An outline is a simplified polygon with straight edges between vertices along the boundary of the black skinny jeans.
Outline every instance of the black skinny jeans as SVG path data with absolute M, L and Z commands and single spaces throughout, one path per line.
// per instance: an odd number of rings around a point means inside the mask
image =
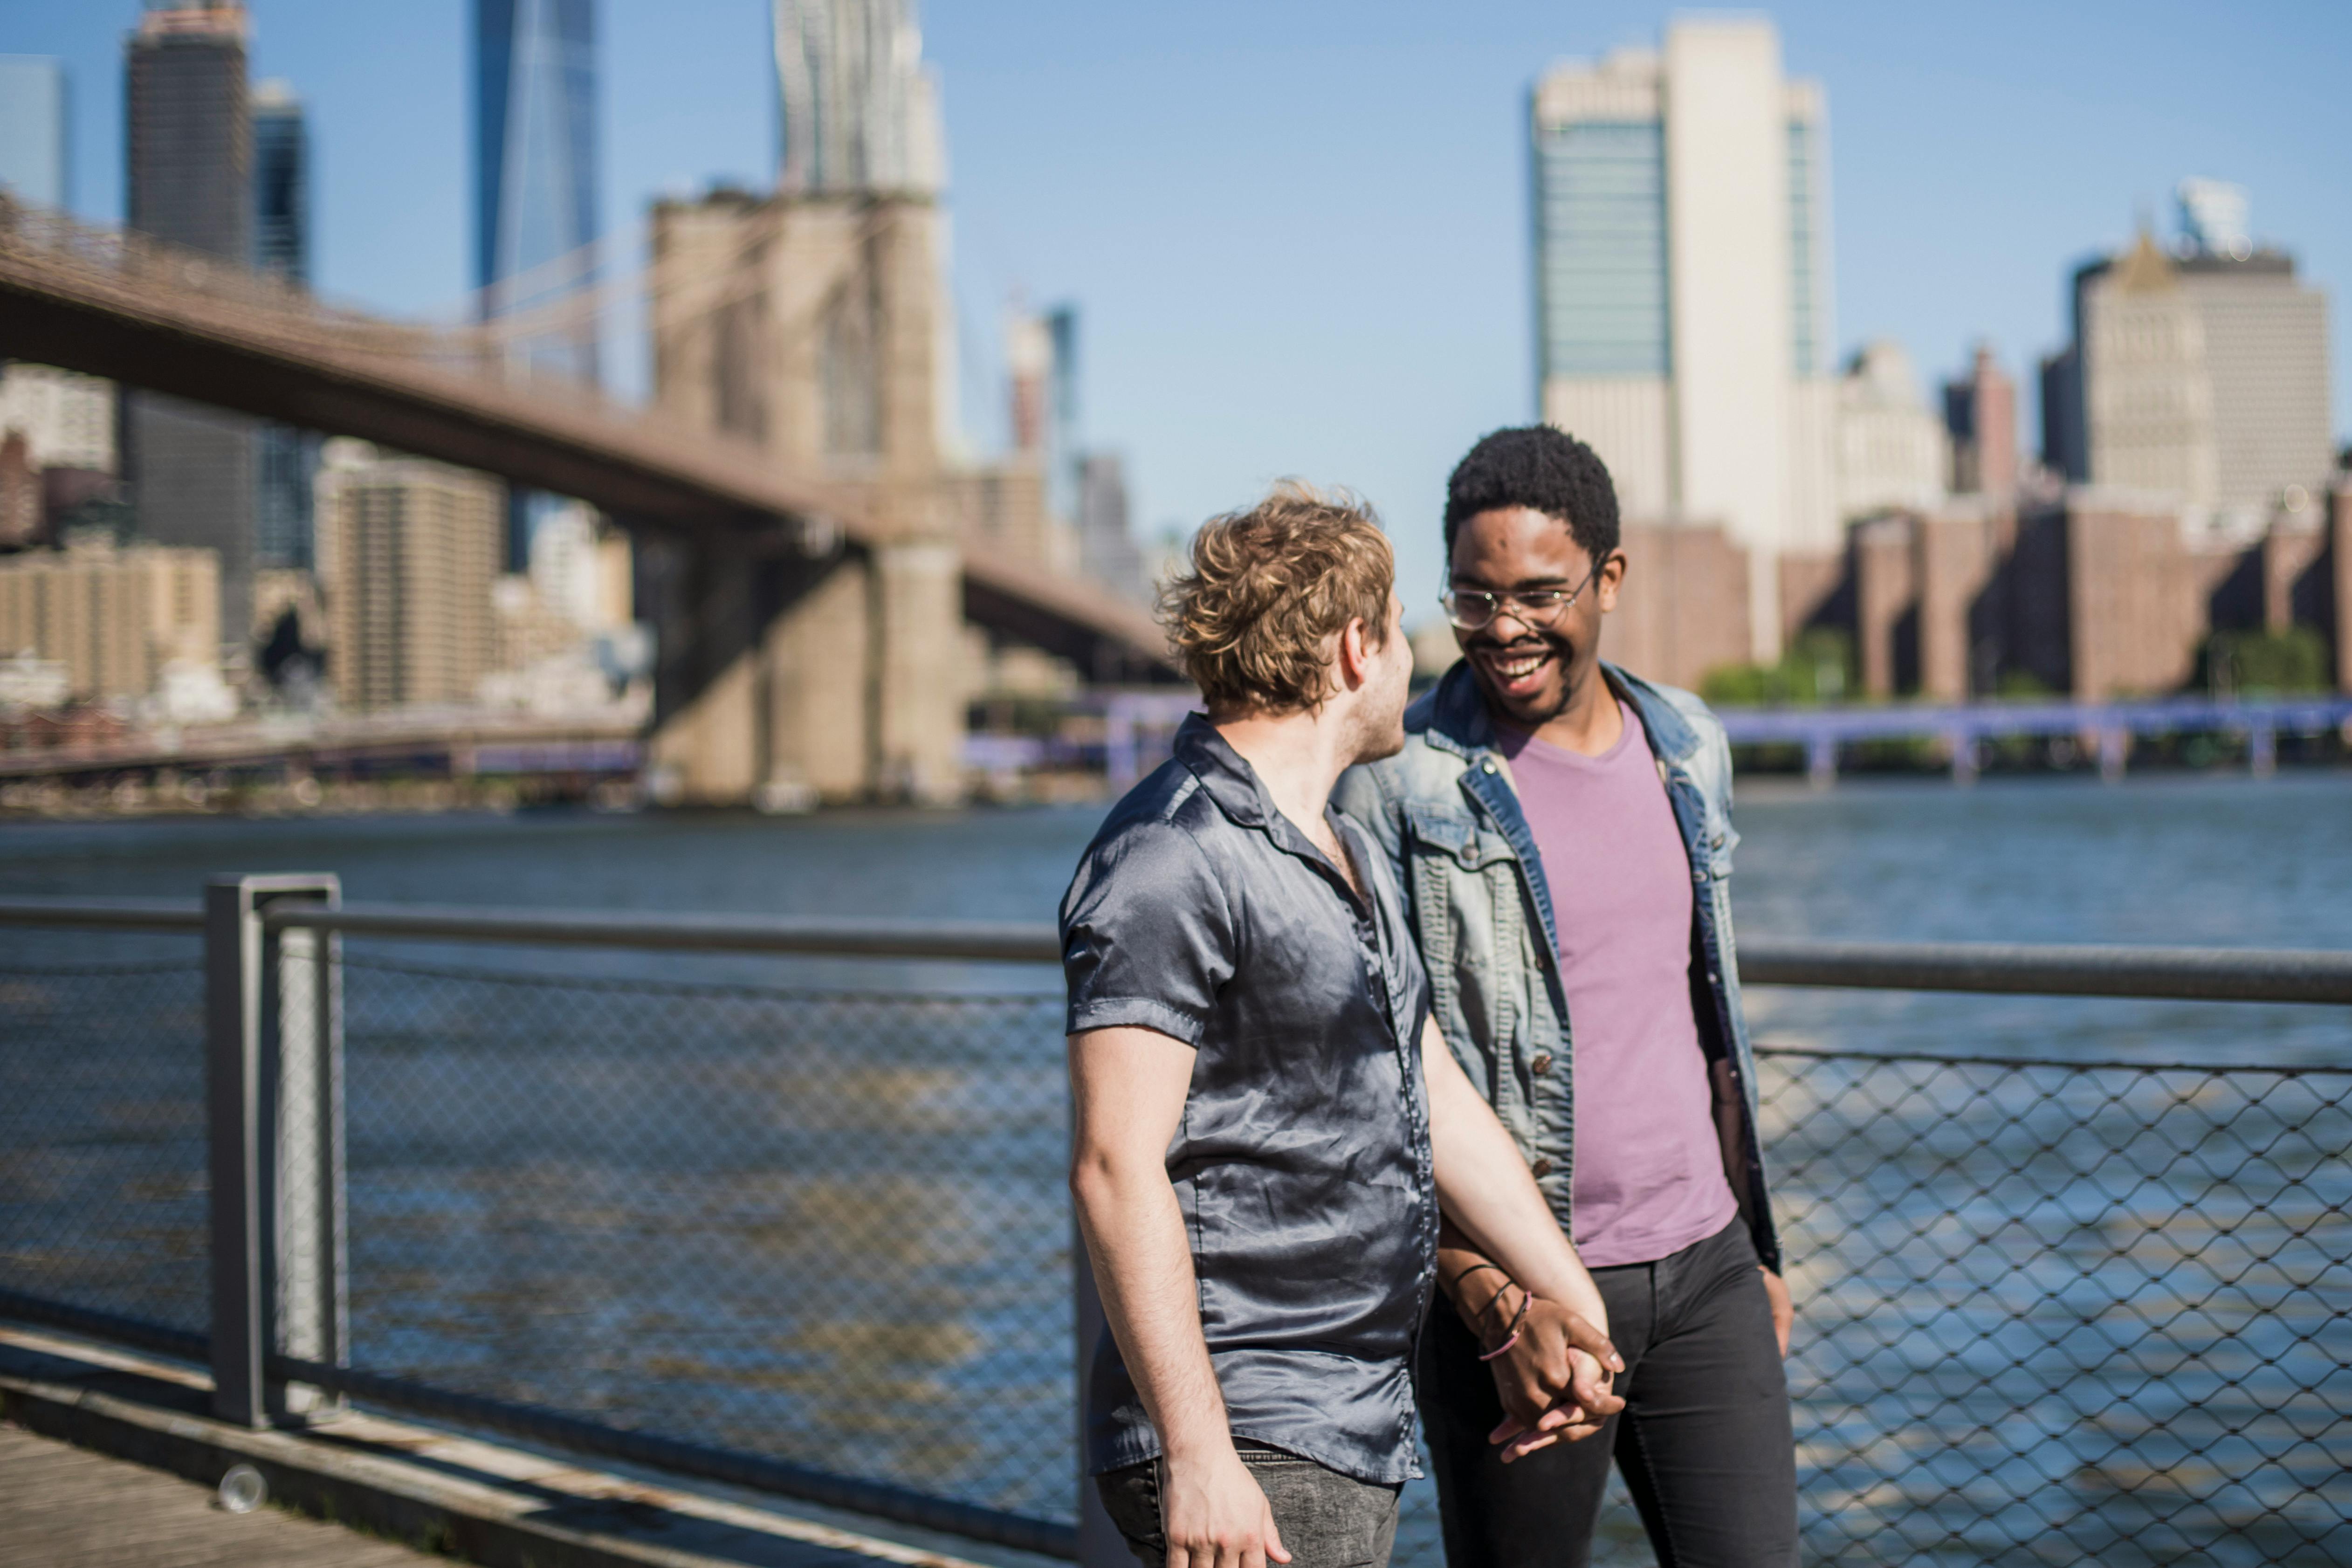
M 1726 1229 L 1661 1261 L 1591 1270 L 1608 1311 L 1611 1337 L 1627 1364 L 1618 1388 L 1627 1405 L 1595 1435 L 1577 1443 L 1557 1443 L 1505 1467 L 1486 1436 L 1504 1416 L 1489 1366 L 1477 1361 L 1478 1342 L 1442 1295 L 1433 1302 L 1419 1347 L 1419 1392 L 1443 1518 L 1448 1568 L 1583 1568 L 1591 1560 L 1592 1536 L 1613 1457 L 1637 1505 L 1661 1568 L 1792 1568 L 1797 1560 L 1794 1449 L 1786 1382 L 1754 1248 L 1744 1224 L 1735 1219 Z

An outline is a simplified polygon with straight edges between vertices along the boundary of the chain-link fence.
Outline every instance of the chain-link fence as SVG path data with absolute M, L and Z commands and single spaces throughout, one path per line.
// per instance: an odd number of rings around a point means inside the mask
M 2133 1068 L 1900 1058 L 1769 1050 L 1760 1067 L 1769 1160 L 1800 1316 L 1792 1366 L 1808 1560 L 1827 1563 L 2343 1563 L 2352 1555 L 2352 1071 Z
M 1071 1318 L 1064 1085 L 1057 1004 L 1033 997 L 918 997 L 501 976 L 364 959 L 345 964 L 353 1364 L 470 1392 L 544 1405 L 1019 1512 L 1066 1517 L 1071 1509 Z
M 1073 1516 L 1073 1365 L 1060 1005 L 1050 996 L 846 992 L 536 974 L 411 962 L 377 948 L 342 961 L 352 1364 L 365 1371 L 1054 1520 Z M 2352 1069 L 2155 1068 L 1765 1049 L 1761 1068 L 1769 1147 L 1800 1313 L 1792 1367 L 1808 1560 L 1828 1562 L 2352 1562 Z M 0 974 L 0 1289 L 200 1329 L 205 1300 L 200 976 L 192 963 Z M 1398 1561 L 1433 1568 L 1440 1555 L 1427 1488 L 1412 1488 Z M 1646 1561 L 1629 1510 L 1605 1520 L 1602 1561 Z
M 207 1242 L 202 962 L 190 956 L 112 963 L 0 964 L 0 1289 L 196 1333 L 207 1330 L 211 1284 Z

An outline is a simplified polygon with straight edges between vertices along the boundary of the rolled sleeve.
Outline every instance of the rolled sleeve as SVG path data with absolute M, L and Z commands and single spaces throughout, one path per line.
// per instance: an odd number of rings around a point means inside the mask
M 1197 1047 L 1223 986 L 1234 973 L 1234 923 L 1227 898 L 1200 846 L 1181 828 L 1160 821 L 1137 824 L 1092 847 L 1066 897 L 1061 918 L 1062 950 L 1068 999 L 1066 1033 L 1123 1026 L 1145 1026 Z

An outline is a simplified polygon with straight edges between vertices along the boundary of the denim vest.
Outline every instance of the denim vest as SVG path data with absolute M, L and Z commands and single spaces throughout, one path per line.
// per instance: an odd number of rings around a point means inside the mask
M 1572 1237 L 1573 1071 L 1534 1072 L 1537 1054 L 1573 1063 L 1549 883 L 1469 666 L 1460 661 L 1406 713 L 1407 745 L 1400 755 L 1351 769 L 1338 784 L 1333 802 L 1365 826 L 1389 856 L 1405 894 L 1431 984 L 1434 1015 L 1453 1051 L 1538 1173 L 1538 1184 L 1564 1232 Z M 1603 677 L 1641 717 L 1685 845 L 1696 888 L 1691 974 L 1693 1011 L 1708 1065 L 1717 1136 L 1731 1189 L 1761 1259 L 1778 1272 L 1781 1265 L 1757 1132 L 1759 1111 L 1755 1068 L 1741 1005 L 1727 883 L 1737 836 L 1730 826 L 1731 763 L 1721 723 L 1695 695 L 1649 683 L 1604 663 Z

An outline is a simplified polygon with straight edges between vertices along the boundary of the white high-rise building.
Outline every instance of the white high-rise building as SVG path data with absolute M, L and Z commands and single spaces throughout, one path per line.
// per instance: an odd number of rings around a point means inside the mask
M 773 45 L 782 127 L 778 187 L 786 194 L 934 194 L 945 184 L 935 83 L 922 64 L 920 38 L 912 0 L 772 0 Z
M 1778 33 L 1767 19 L 1680 19 L 1668 26 L 1664 51 L 1629 50 L 1555 68 L 1538 83 L 1532 98 L 1540 399 L 1543 418 L 1590 443 L 1609 465 L 1627 516 L 1721 524 L 1751 552 L 1751 625 L 1758 658 L 1779 654 L 1778 558 L 1785 551 L 1832 551 L 1839 545 L 1834 380 L 1827 372 L 1832 338 L 1826 104 L 1818 84 L 1783 77 Z

